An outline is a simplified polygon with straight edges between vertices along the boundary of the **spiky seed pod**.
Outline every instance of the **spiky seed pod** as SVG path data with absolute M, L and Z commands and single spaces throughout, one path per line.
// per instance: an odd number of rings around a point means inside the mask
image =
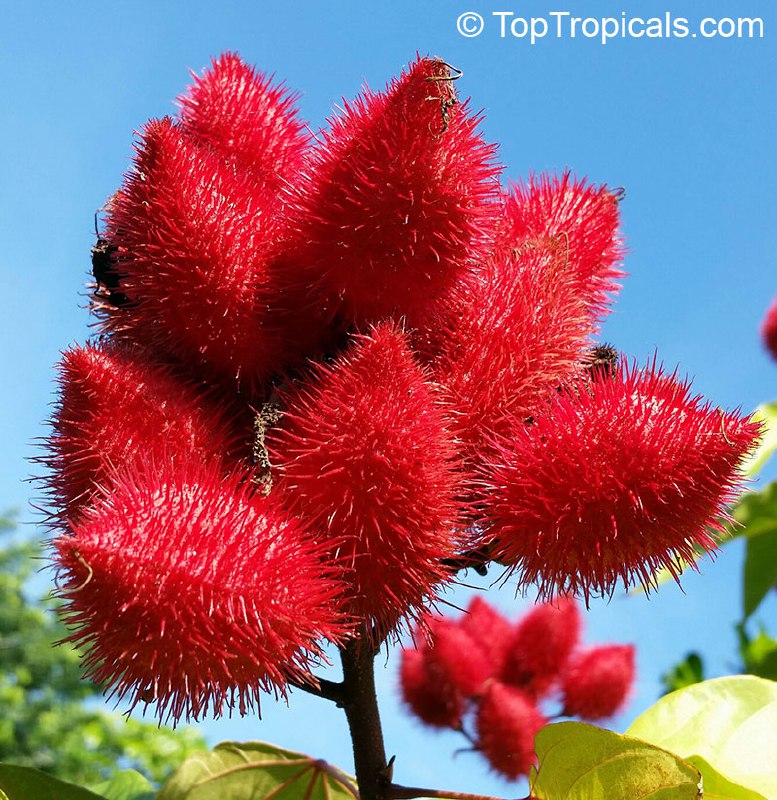
M 536 583 L 543 595 L 568 592 L 585 595 L 611 593 L 620 578 L 627 587 L 636 581 L 649 588 L 657 569 L 664 567 L 677 577 L 685 563 L 693 563 L 699 548 L 714 548 L 726 505 L 732 501 L 742 480 L 738 464 L 759 439 L 759 424 L 734 412 L 726 412 L 691 395 L 689 384 L 663 372 L 655 361 L 642 370 L 626 365 L 615 377 L 593 376 L 586 389 L 554 393 L 545 412 L 530 425 L 515 425 L 510 438 L 502 440 L 484 476 L 484 504 L 498 542 L 492 545 L 496 559 L 520 569 L 523 584 Z
M 536 763 L 534 748 L 534 737 L 546 720 L 530 697 L 517 688 L 492 680 L 487 685 L 477 711 L 476 719 L 478 738 L 477 746 L 486 757 L 495 771 L 513 780 L 528 774 L 532 765 Z
M 436 375 L 450 392 L 456 411 L 456 433 L 475 451 L 485 450 L 496 432 L 504 433 L 533 414 L 545 403 L 547 394 L 580 370 L 591 328 L 590 316 L 583 301 L 568 290 L 561 271 L 555 279 L 561 256 L 552 250 L 535 248 L 516 253 L 506 253 L 491 262 L 477 283 L 468 288 L 449 331 L 445 332 L 442 353 L 436 363 Z
M 459 623 L 462 628 L 466 632 L 488 652 L 493 666 L 494 674 L 498 674 L 502 669 L 510 641 L 513 635 L 513 627 L 509 621 L 491 605 L 481 597 L 476 595 L 469 604 L 467 612 L 461 619 Z
M 350 584 L 350 610 L 385 634 L 404 616 L 417 616 L 434 595 L 436 585 L 451 578 L 442 562 L 457 552 L 457 502 L 458 479 L 453 440 L 448 433 L 446 412 L 408 347 L 406 336 L 391 324 L 380 324 L 369 335 L 358 337 L 341 357 L 328 366 L 322 366 L 285 399 L 285 417 L 267 434 L 271 463 L 278 466 L 279 484 L 295 513 L 302 517 L 339 558 Z
M 209 712 L 217 716 L 236 707 L 242 715 L 258 706 L 260 689 L 284 694 L 287 679 L 310 680 L 309 667 L 321 657 L 321 639 L 337 639 L 344 631 L 336 609 L 338 587 L 321 563 L 321 552 L 298 524 L 266 499 L 256 497 L 238 475 L 224 478 L 215 466 L 180 456 L 124 471 L 114 478 L 112 491 L 84 512 L 70 535 L 56 541 L 59 596 L 64 602 L 64 619 L 72 631 L 68 640 L 85 649 L 85 676 L 113 689 L 111 694 L 135 707 L 138 702 L 155 703 L 160 721 L 198 718 Z
M 169 454 L 189 454 L 201 460 L 221 460 L 226 468 L 232 460 L 236 445 L 235 435 L 221 407 L 214 400 L 183 380 L 169 367 L 153 360 L 146 351 L 116 343 L 76 346 L 64 352 L 59 368 L 59 396 L 51 423 L 53 430 L 46 442 L 48 453 L 40 459 L 48 468 L 45 482 L 49 491 L 53 520 L 61 523 L 77 514 L 99 489 L 109 486 L 112 472 L 140 456 L 164 459 Z
M 449 66 L 437 59 L 419 58 L 382 93 L 366 90 L 335 117 L 309 162 L 309 171 L 291 198 L 301 248 L 298 261 L 307 265 L 318 289 L 337 299 L 343 316 L 358 323 L 375 322 L 387 316 L 404 317 L 411 326 L 427 314 L 431 305 L 485 255 L 498 210 L 498 169 L 494 162 L 495 148 L 485 143 L 477 130 L 480 118 L 458 102 Z
M 562 687 L 564 709 L 563 714 L 569 716 L 577 716 L 590 721 L 595 721 L 611 717 L 619 711 L 625 703 L 633 684 L 635 675 L 634 656 L 634 647 L 630 645 L 610 645 L 595 647 L 576 654 L 568 665 L 563 678 Z
M 105 308 L 105 328 L 132 340 L 151 344 L 155 350 L 171 355 L 217 379 L 226 379 L 250 390 L 284 365 L 296 342 L 283 308 L 275 308 L 282 277 L 275 273 L 271 254 L 279 232 L 275 198 L 248 186 L 229 165 L 188 137 L 168 119 L 149 122 L 144 128 L 133 169 L 109 205 L 107 238 L 117 247 L 121 260 L 120 290 L 129 300 L 121 309 Z
M 619 215 L 617 194 L 605 186 L 595 187 L 565 172 L 561 177 L 544 175 L 513 186 L 505 202 L 505 218 L 498 240 L 499 248 L 548 248 L 557 250 L 562 256 L 560 270 L 565 273 L 568 284 L 578 296 L 584 298 L 593 316 L 598 319 L 606 313 L 613 294 L 620 288 L 617 282 L 625 274 L 617 267 L 625 254 L 619 231 Z
M 460 695 L 466 698 L 477 696 L 486 681 L 495 675 L 493 662 L 485 648 L 459 625 L 453 622 L 440 619 L 432 626 L 432 638 L 426 657 L 429 671 L 438 677 L 441 682 L 452 684 Z
M 774 299 L 767 311 L 761 326 L 761 334 L 765 347 L 773 359 L 777 362 L 777 298 Z
M 426 648 L 419 650 L 403 649 L 400 671 L 400 682 L 403 698 L 410 709 L 423 723 L 437 728 L 456 728 L 460 726 L 463 709 L 463 701 L 453 685 L 442 679 L 429 668 Z
M 546 603 L 535 607 L 522 618 L 516 627 L 508 647 L 501 677 L 503 681 L 522 689 L 533 697 L 539 698 L 546 696 L 558 679 L 569 657 L 579 641 L 581 628 L 581 618 L 577 603 L 571 598 L 560 598 L 553 603 Z
M 272 80 L 245 63 L 237 54 L 227 52 L 212 61 L 210 68 L 205 70 L 179 99 L 181 121 L 184 130 L 202 144 L 206 144 L 234 166 L 236 171 L 250 177 L 258 187 L 277 192 L 299 173 L 310 138 L 304 123 L 298 117 L 296 107 L 297 95 L 288 92 L 281 86 L 273 85 Z

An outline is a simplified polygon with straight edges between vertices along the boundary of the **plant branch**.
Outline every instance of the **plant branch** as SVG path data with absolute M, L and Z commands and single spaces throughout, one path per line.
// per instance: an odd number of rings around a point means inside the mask
M 410 800 L 413 798 L 437 798 L 455 800 L 501 800 L 492 796 L 473 794 L 442 790 L 414 787 L 408 787 L 392 784 L 388 789 L 387 795 L 390 800 Z M 530 794 L 529 796 L 520 800 L 535 800 Z
M 375 688 L 374 667 L 375 649 L 363 633 L 360 638 L 349 641 L 341 651 L 343 671 L 343 700 L 342 705 L 346 714 L 353 747 L 356 778 L 361 800 L 387 800 L 390 783 L 390 770 L 387 763 Z
M 312 695 L 335 702 L 338 706 L 342 706 L 344 701 L 344 690 L 343 683 L 330 681 L 326 679 L 318 678 L 314 677 L 315 683 L 309 683 L 291 678 L 288 679 L 288 684 L 294 687 Z

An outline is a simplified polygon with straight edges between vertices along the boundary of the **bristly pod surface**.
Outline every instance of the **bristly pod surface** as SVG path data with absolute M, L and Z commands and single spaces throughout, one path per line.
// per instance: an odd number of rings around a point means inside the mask
M 457 93 L 459 72 L 438 58 L 418 57 L 380 92 L 368 88 L 342 106 L 319 135 L 312 135 L 296 110 L 297 96 L 229 52 L 215 59 L 178 99 L 179 113 L 142 126 L 130 169 L 105 208 L 105 226 L 91 255 L 100 341 L 66 351 L 44 464 L 60 589 L 74 641 L 85 645 L 87 671 L 133 703 L 149 701 L 169 719 L 256 707 L 259 691 L 307 680 L 327 640 L 347 648 L 362 636 L 374 647 L 427 617 L 461 569 L 499 562 L 543 595 L 608 593 L 618 579 L 650 583 L 653 573 L 714 545 L 713 526 L 740 483 L 738 465 L 759 436 L 756 424 L 692 397 L 686 384 L 653 368 L 619 367 L 614 349 L 592 341 L 618 289 L 623 251 L 617 191 L 565 174 L 503 187 L 495 147 L 481 134 L 481 117 Z M 470 623 L 440 631 L 439 652 L 409 665 L 403 677 L 408 702 L 430 724 L 455 727 L 469 705 L 487 695 L 489 714 L 508 734 L 521 716 L 530 730 L 539 720 L 530 704 L 562 679 L 565 641 L 547 640 L 542 665 L 512 651 L 522 634 L 475 602 Z M 523 737 L 510 772 L 530 763 Z M 501 760 L 499 746 L 483 727 L 482 746 Z M 519 711 L 501 718 L 497 696 Z M 472 657 L 452 663 L 465 644 Z

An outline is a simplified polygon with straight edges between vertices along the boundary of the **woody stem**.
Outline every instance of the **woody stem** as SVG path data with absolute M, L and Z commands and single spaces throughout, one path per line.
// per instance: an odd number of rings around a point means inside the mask
M 386 757 L 375 687 L 374 668 L 375 648 L 371 646 L 367 635 L 349 641 L 340 651 L 343 670 L 342 693 L 341 704 L 345 711 L 350 731 L 353 748 L 356 777 L 361 800 L 388 800 L 391 782 Z

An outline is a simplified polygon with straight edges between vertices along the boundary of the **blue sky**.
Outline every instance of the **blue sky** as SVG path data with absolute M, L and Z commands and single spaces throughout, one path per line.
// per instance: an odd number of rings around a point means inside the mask
M 23 520 L 33 521 L 28 461 L 52 397 L 52 368 L 61 349 L 90 335 L 85 294 L 95 211 L 119 183 L 131 155 L 132 134 L 147 118 L 172 112 L 171 101 L 211 57 L 229 48 L 302 93 L 301 112 L 314 128 L 321 126 L 336 101 L 356 94 L 364 82 L 379 88 L 419 52 L 438 55 L 465 72 L 457 89 L 485 111 L 484 135 L 499 144 L 507 178 L 568 167 L 594 181 L 627 188 L 622 224 L 630 252 L 625 265 L 629 275 L 602 336 L 641 361 L 654 354 L 694 378 L 694 387 L 719 405 L 747 409 L 777 396 L 777 368 L 763 353 L 756 329 L 777 287 L 776 215 L 777 15 L 770 0 L 696 3 L 574 1 L 506 3 L 477 0 L 270 3 L 248 2 L 19 3 L 2 0 L 0 7 L 0 147 L 3 175 L 0 185 L 0 316 L 4 386 L 0 419 L 0 507 L 19 506 Z M 734 660 L 733 622 L 739 613 L 742 551 L 734 546 L 703 572 L 684 581 L 685 594 L 668 585 L 649 601 L 639 597 L 594 604 L 587 618 L 589 640 L 636 641 L 641 675 L 630 711 L 616 723 L 621 726 L 656 698 L 659 673 L 693 647 L 708 654 L 713 673 L 724 673 Z M 538 17 L 563 9 L 583 17 L 620 17 L 628 5 L 628 16 L 718 17 L 759 16 L 765 21 L 763 39 L 618 39 L 603 45 L 596 40 L 547 37 L 533 46 L 525 39 L 501 38 L 493 10 Z M 397 709 L 393 655 L 380 670 L 389 750 L 397 755 L 398 780 L 477 792 L 513 793 L 471 755 L 450 756 L 459 743 L 454 737 L 428 735 Z M 209 739 L 257 738 L 304 750 L 351 769 L 342 714 L 315 700 L 294 695 L 289 710 L 267 698 L 263 719 L 204 724 Z M 478 11 L 487 23 L 481 36 L 466 39 L 457 32 L 456 19 L 465 11 Z M 508 588 L 490 593 L 504 609 L 517 613 L 523 604 Z

